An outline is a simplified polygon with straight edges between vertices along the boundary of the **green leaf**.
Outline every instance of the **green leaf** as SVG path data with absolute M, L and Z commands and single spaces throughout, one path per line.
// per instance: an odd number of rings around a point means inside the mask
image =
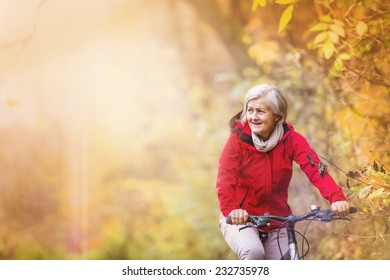
M 282 32 L 286 27 L 290 20 L 291 20 L 293 11 L 294 10 L 294 6 L 293 5 L 289 5 L 284 11 L 280 19 L 278 33 Z
M 338 35 L 342 37 L 346 36 L 345 35 L 345 32 L 343 27 L 339 25 L 335 24 L 331 24 L 333 25 L 330 25 L 330 29 L 336 33 Z
M 278 0 L 274 2 L 278 4 L 282 4 L 284 5 L 296 3 L 298 0 Z
M 324 55 L 326 59 L 330 59 L 333 55 L 335 51 L 335 48 L 333 43 L 331 39 L 329 37 L 324 43 L 322 49 L 323 49 Z
M 327 39 L 328 39 L 329 35 L 328 32 L 323 32 L 319 33 L 314 39 L 313 42 L 315 45 L 319 45 L 317 44 L 321 43 Z
M 359 36 L 363 36 L 368 30 L 368 27 L 366 23 L 362 21 L 359 21 L 357 25 L 356 26 L 356 31 Z

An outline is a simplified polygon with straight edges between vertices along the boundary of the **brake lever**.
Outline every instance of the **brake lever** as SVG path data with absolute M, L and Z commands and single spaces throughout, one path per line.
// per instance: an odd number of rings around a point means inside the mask
M 241 231 L 242 229 L 251 228 L 260 228 L 266 226 L 270 226 L 269 221 L 267 218 L 266 220 L 260 219 L 252 219 L 248 221 L 252 224 L 250 225 L 248 225 L 241 228 L 238 230 Z
M 240 231 L 247 228 L 258 228 L 254 225 L 249 225 L 239 228 L 239 232 Z
M 320 212 L 315 216 L 316 218 L 317 219 L 324 222 L 330 222 L 334 220 L 343 220 L 352 221 L 348 218 L 339 216 L 335 216 L 334 212 L 330 210 L 325 212 Z
M 335 219 L 334 216 L 334 212 L 332 211 L 322 211 L 318 212 L 315 216 L 316 219 L 323 222 L 330 222 Z

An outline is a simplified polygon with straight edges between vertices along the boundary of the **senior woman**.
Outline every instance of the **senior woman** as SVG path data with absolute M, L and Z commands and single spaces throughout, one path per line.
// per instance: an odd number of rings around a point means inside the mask
M 303 136 L 296 132 L 292 126 L 286 122 L 288 104 L 278 87 L 262 84 L 251 87 L 245 95 L 243 110 L 230 120 L 231 133 L 224 147 L 220 158 L 216 185 L 221 213 L 219 225 L 225 240 L 229 246 L 240 259 L 281 259 L 281 253 L 288 253 L 287 234 L 285 229 L 278 233 L 279 225 L 273 224 L 264 229 L 259 239 L 259 229 L 248 228 L 239 232 L 240 225 L 246 224 L 249 215 L 263 215 L 267 212 L 271 215 L 287 216 L 293 212 L 288 204 L 288 189 L 292 174 L 292 165 L 293 161 L 300 165 L 301 170 L 305 173 L 313 185 L 317 187 L 324 198 L 328 200 L 336 214 L 342 216 L 346 215 L 349 210 L 349 205 L 341 189 L 335 182 L 326 170 L 326 165 L 321 163 L 317 155 Z M 233 225 L 227 224 L 225 218 L 230 215 L 232 219 Z

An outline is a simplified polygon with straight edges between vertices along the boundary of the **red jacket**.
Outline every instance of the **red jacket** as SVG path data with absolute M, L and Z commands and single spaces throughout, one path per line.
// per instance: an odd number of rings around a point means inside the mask
M 292 175 L 292 161 L 298 163 L 313 185 L 317 187 L 323 197 L 332 203 L 338 200 L 346 200 L 342 191 L 326 170 L 326 166 L 321 163 L 316 153 L 309 145 L 305 138 L 295 131 L 291 125 L 284 123 L 284 134 L 274 149 L 267 153 L 259 152 L 253 145 L 250 128 L 247 122 L 244 127 L 238 121 L 224 147 L 219 162 L 219 167 L 216 185 L 221 210 L 224 216 L 228 216 L 232 210 L 241 208 L 246 210 L 251 215 L 264 215 L 265 211 L 272 215 L 288 216 L 292 212 L 288 202 L 288 188 Z M 324 171 L 320 171 L 320 166 L 325 167 Z

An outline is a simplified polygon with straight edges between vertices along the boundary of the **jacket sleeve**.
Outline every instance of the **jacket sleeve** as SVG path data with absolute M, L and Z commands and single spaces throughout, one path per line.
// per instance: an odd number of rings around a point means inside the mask
M 216 188 L 221 210 L 222 213 L 225 217 L 229 215 L 232 210 L 240 208 L 238 204 L 235 199 L 235 190 L 240 170 L 241 160 L 240 150 L 238 140 L 239 142 L 239 138 L 238 134 L 233 132 L 230 135 L 223 149 L 219 160 L 218 173 L 216 183 Z
M 301 169 L 306 175 L 310 181 L 314 186 L 318 188 L 322 196 L 323 197 L 328 200 L 330 204 L 336 201 L 340 200 L 345 201 L 347 200 L 343 193 L 341 187 L 336 184 L 334 180 L 328 172 L 326 168 L 326 165 L 322 163 L 314 150 L 310 146 L 307 141 L 303 136 L 298 133 L 294 132 L 292 139 L 293 154 L 293 158 L 295 162 L 299 164 Z

